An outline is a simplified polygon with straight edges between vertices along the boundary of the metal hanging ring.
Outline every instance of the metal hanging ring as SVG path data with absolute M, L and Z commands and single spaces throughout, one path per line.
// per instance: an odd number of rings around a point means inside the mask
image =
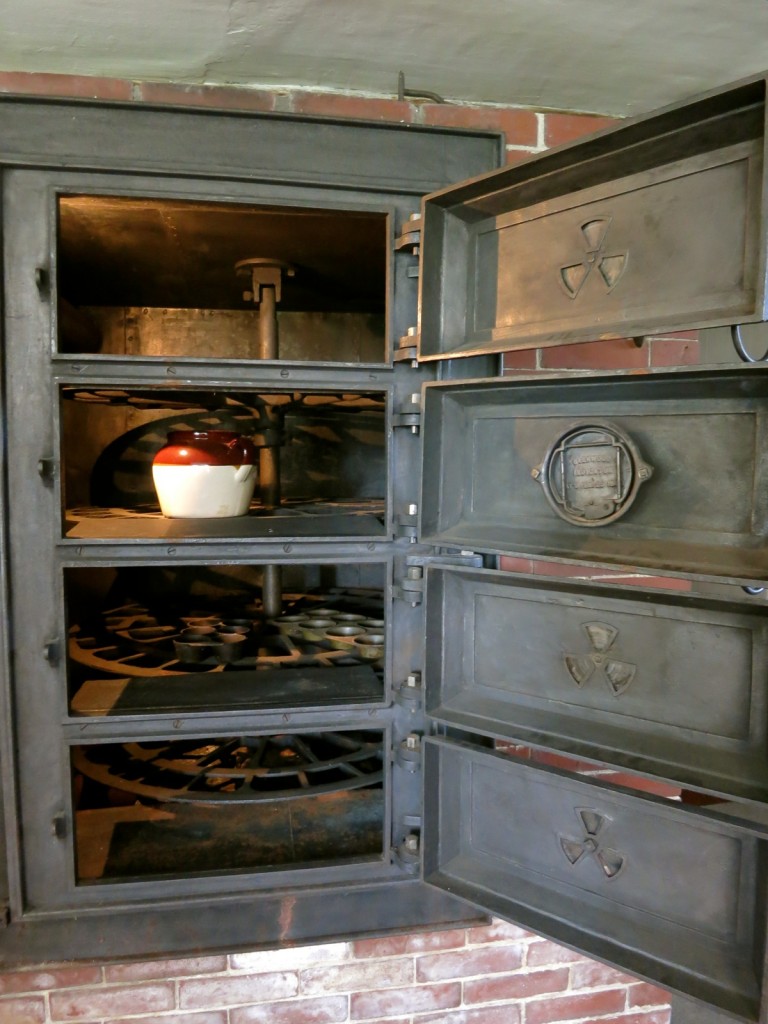
M 734 348 L 742 361 L 748 363 L 762 363 L 768 361 L 768 348 L 762 357 L 753 357 L 747 350 L 742 339 L 741 330 L 742 325 L 732 325 L 730 329 Z

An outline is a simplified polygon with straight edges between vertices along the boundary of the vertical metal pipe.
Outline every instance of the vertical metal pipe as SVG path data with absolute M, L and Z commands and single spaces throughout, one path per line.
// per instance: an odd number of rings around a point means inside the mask
M 262 359 L 279 359 L 276 302 L 276 290 L 274 285 L 262 285 L 260 290 L 259 305 L 259 348 L 258 357 Z
M 267 563 L 263 568 L 262 589 L 262 602 L 264 612 L 267 618 L 274 618 L 280 615 L 282 611 L 282 566 Z
M 276 288 L 271 285 L 262 285 L 259 306 L 259 359 L 278 359 L 279 353 L 276 302 Z M 279 446 L 275 445 L 261 448 L 259 457 L 260 465 L 260 494 L 263 507 L 268 508 L 277 507 L 280 503 L 280 457 Z
M 261 286 L 259 309 L 259 358 L 273 360 L 279 358 L 278 332 L 276 302 L 276 290 L 274 286 L 265 284 Z M 272 508 L 280 505 L 280 455 L 279 444 L 261 447 L 259 456 L 260 470 L 260 495 L 263 508 Z M 282 609 L 282 568 L 278 565 L 270 564 L 263 567 L 262 598 L 264 613 L 269 618 L 280 616 Z

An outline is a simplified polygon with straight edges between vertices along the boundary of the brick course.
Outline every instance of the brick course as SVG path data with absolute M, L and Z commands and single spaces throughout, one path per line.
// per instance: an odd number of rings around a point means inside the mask
M 75 1020 L 99 1024 L 317 1024 L 363 1021 L 367 1024 L 539 1024 L 572 1019 L 588 1024 L 669 1024 L 667 994 L 506 923 L 494 921 L 487 926 L 327 944 L 304 948 L 141 963 L 75 967 L 58 965 L 0 972 L 0 1024 L 60 1024 Z M 612 123 L 606 118 L 492 105 L 438 104 L 287 89 L 252 89 L 0 72 L 0 92 L 109 99 L 137 103 L 173 103 L 229 109 L 279 111 L 496 130 L 505 133 L 507 161 L 514 162 Z M 698 361 L 697 335 L 689 333 L 649 339 L 639 350 L 630 340 L 525 351 L 507 355 L 504 368 L 514 373 L 551 368 L 645 368 Z M 512 571 L 547 572 L 546 563 L 509 558 L 504 566 Z M 594 575 L 632 583 L 629 577 L 596 569 Z M 573 568 L 549 565 L 563 576 Z

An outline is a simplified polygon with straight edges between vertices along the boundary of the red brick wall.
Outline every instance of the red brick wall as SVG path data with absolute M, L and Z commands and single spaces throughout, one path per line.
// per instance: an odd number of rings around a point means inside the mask
M 382 939 L 194 959 L 107 966 L 50 967 L 0 973 L 0 1023 L 5 1024 L 37 1024 L 74 1021 L 107 1024 L 322 1024 L 540 1024 L 576 1020 L 583 1024 L 665 1024 L 670 1019 L 665 993 L 508 924 L 497 922 L 488 927 L 413 934 Z
M 36 1024 L 77 1021 L 105 1024 L 324 1024 L 361 1021 L 370 1024 L 541 1024 L 563 1021 L 600 1024 L 669 1024 L 667 994 L 510 925 L 495 921 L 490 927 L 413 934 L 384 939 L 204 958 L 104 966 L 50 966 L 0 972 L 0 1024 Z M 0 92 L 89 97 L 144 102 L 166 102 L 267 111 L 272 110 L 498 130 L 505 134 L 509 162 L 608 125 L 608 119 L 489 105 L 444 105 L 302 91 L 182 86 L 103 79 L 0 72 Z M 523 352 L 507 357 L 508 372 L 547 369 L 645 367 L 697 362 L 699 349 L 695 336 L 668 336 L 647 341 L 639 350 L 630 340 Z M 508 567 L 546 572 L 554 567 L 524 559 Z

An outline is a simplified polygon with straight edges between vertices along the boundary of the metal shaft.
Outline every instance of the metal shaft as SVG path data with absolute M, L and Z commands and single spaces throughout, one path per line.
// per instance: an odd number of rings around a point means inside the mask
M 278 446 L 270 446 L 259 449 L 259 467 L 260 473 L 259 480 L 261 503 L 265 509 L 278 507 L 280 503 L 280 451 Z
M 277 359 L 279 354 L 276 300 L 276 288 L 270 285 L 262 285 L 261 290 L 259 308 L 259 358 L 272 360 Z M 261 447 L 259 456 L 260 470 L 260 493 L 262 506 L 266 508 L 280 506 L 280 451 L 278 445 Z M 279 565 L 269 564 L 264 566 L 263 574 L 262 597 L 264 613 L 269 618 L 278 617 L 282 611 L 282 570 Z
M 263 359 L 279 359 L 278 346 L 278 337 L 276 303 L 276 291 L 274 285 L 262 285 L 260 293 L 259 310 L 259 347 L 258 358 Z
M 267 618 L 274 618 L 282 614 L 282 566 L 267 563 L 263 568 L 262 589 L 262 602 L 264 612 Z
M 259 359 L 278 359 L 278 333 L 276 303 L 276 288 L 271 285 L 262 285 L 260 293 L 259 312 Z M 261 447 L 259 456 L 260 468 L 260 495 L 263 507 L 271 509 L 280 505 L 280 456 L 279 445 Z

